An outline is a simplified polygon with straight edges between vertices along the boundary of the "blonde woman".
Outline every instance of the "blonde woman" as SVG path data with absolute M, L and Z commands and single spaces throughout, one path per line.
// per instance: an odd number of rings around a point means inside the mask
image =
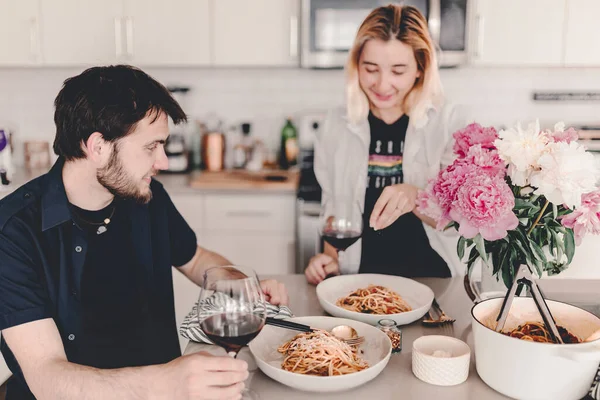
M 326 243 L 324 251 L 311 259 L 305 271 L 309 283 L 317 284 L 329 275 L 343 273 L 380 273 L 410 277 L 424 276 L 450 277 L 461 267 L 456 255 L 456 238 L 446 237 L 433 229 L 433 221 L 418 212 L 415 206 L 416 195 L 439 170 L 452 162 L 452 133 L 466 125 L 458 112 L 445 101 L 437 67 L 435 49 L 423 15 L 413 6 L 389 5 L 372 10 L 359 29 L 346 66 L 347 82 L 347 106 L 345 111 L 330 112 L 324 131 L 315 148 L 315 173 L 323 191 L 323 205 L 329 199 L 350 197 L 363 208 L 363 238 L 345 251 L 341 268 L 334 248 Z

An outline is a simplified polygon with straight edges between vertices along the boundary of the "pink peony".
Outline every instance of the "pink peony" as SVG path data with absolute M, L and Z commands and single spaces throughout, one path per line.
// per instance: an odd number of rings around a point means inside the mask
M 554 142 L 564 142 L 568 144 L 579 139 L 577 131 L 573 128 L 569 128 L 564 131 L 564 124 L 561 123 L 560 126 L 556 126 L 554 131 L 549 130 L 545 132 L 550 139 Z
M 420 212 L 432 218 L 437 222 L 436 229 L 443 230 L 451 221 L 444 214 L 439 204 L 437 197 L 433 193 L 433 189 L 434 181 L 432 180 L 426 189 L 419 192 L 417 199 L 417 207 Z
M 494 141 L 498 138 L 498 135 L 496 129 L 492 127 L 483 127 L 477 123 L 473 123 L 453 134 L 455 141 L 453 149 L 455 154 L 456 154 L 460 157 L 465 157 L 467 154 L 471 146 L 479 144 L 485 149 L 495 149 Z
M 460 160 L 455 160 L 455 162 L 444 170 L 439 173 L 436 181 L 432 189 L 432 193 L 437 199 L 439 206 L 442 211 L 442 217 L 449 220 L 449 212 L 453 202 L 456 198 L 456 194 L 458 190 L 464 183 L 470 175 L 475 175 L 479 172 L 476 165 Z
M 561 221 L 563 226 L 574 230 L 576 245 L 580 245 L 583 238 L 589 231 L 593 234 L 600 234 L 600 191 L 596 191 L 587 194 L 583 194 L 581 198 L 582 205 L 576 208 L 573 212 L 562 217 Z
M 477 144 L 470 147 L 464 159 L 458 159 L 457 162 L 462 163 L 468 163 L 473 164 L 480 168 L 485 173 L 492 177 L 496 176 L 504 178 L 506 174 L 506 167 L 504 162 L 500 157 L 497 150 L 493 149 L 489 150 L 483 148 L 481 144 Z
M 515 229 L 519 222 L 512 210 L 515 203 L 513 194 L 510 188 L 504 180 L 497 176 L 493 177 L 486 174 L 479 174 L 470 176 L 458 190 L 450 212 L 450 217 L 459 224 L 459 233 L 466 238 L 474 238 L 479 232 L 484 239 L 491 241 L 502 239 L 507 235 L 507 230 Z

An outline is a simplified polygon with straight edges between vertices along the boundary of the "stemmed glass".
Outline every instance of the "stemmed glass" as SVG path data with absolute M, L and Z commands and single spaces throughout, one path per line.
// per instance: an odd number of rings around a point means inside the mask
M 221 266 L 205 270 L 203 284 L 200 291 L 198 306 L 198 321 L 201 329 L 212 342 L 224 348 L 231 357 L 236 358 L 240 350 L 259 334 L 265 324 L 266 318 L 266 302 L 257 275 L 252 269 L 235 266 Z M 242 399 L 259 399 L 258 395 L 252 391 L 245 388 Z
M 328 243 L 337 250 L 338 258 L 338 264 L 341 268 L 341 257 L 346 249 L 356 242 L 361 237 L 363 229 L 363 216 L 359 203 L 348 199 L 336 200 L 332 199 L 324 202 L 320 217 L 320 233 L 324 241 Z

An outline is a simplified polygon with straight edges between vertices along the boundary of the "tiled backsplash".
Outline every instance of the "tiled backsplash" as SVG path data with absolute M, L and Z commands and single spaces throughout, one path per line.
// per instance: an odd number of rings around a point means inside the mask
M 192 118 L 202 118 L 212 112 L 220 116 L 229 124 L 248 121 L 253 123 L 253 134 L 264 139 L 269 146 L 276 147 L 280 129 L 283 125 L 285 116 L 308 110 L 323 109 L 342 105 L 344 100 L 344 73 L 340 70 L 265 69 L 183 69 L 147 68 L 147 72 L 166 85 L 186 85 L 192 88 L 185 102 L 186 111 Z M 441 74 L 447 95 L 451 101 L 468 107 L 470 117 L 483 124 L 503 125 L 512 123 L 517 120 L 537 118 L 549 122 L 561 119 L 570 124 L 600 124 L 600 102 L 547 102 L 533 101 L 533 91 L 600 91 L 600 69 L 550 68 L 460 68 L 442 70 Z M 83 69 L 31 69 L 0 69 L 0 126 L 7 126 L 16 132 L 16 147 L 15 162 L 20 165 L 22 158 L 21 143 L 25 140 L 38 139 L 51 141 L 54 135 L 53 112 L 53 101 L 65 78 L 78 74 Z

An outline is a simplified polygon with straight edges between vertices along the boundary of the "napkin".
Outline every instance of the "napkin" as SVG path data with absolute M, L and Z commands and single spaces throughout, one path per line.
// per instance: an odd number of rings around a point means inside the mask
M 199 319 L 199 311 L 201 316 L 212 313 L 220 308 L 222 308 L 229 297 L 224 294 L 216 291 L 212 296 L 206 299 L 201 302 L 197 302 L 185 318 L 180 328 L 179 332 L 183 337 L 195 342 L 214 344 L 207 337 L 198 324 Z M 291 310 L 286 306 L 276 306 L 266 302 L 266 316 L 281 319 L 293 317 Z M 253 311 L 262 311 L 259 307 L 255 307 Z

